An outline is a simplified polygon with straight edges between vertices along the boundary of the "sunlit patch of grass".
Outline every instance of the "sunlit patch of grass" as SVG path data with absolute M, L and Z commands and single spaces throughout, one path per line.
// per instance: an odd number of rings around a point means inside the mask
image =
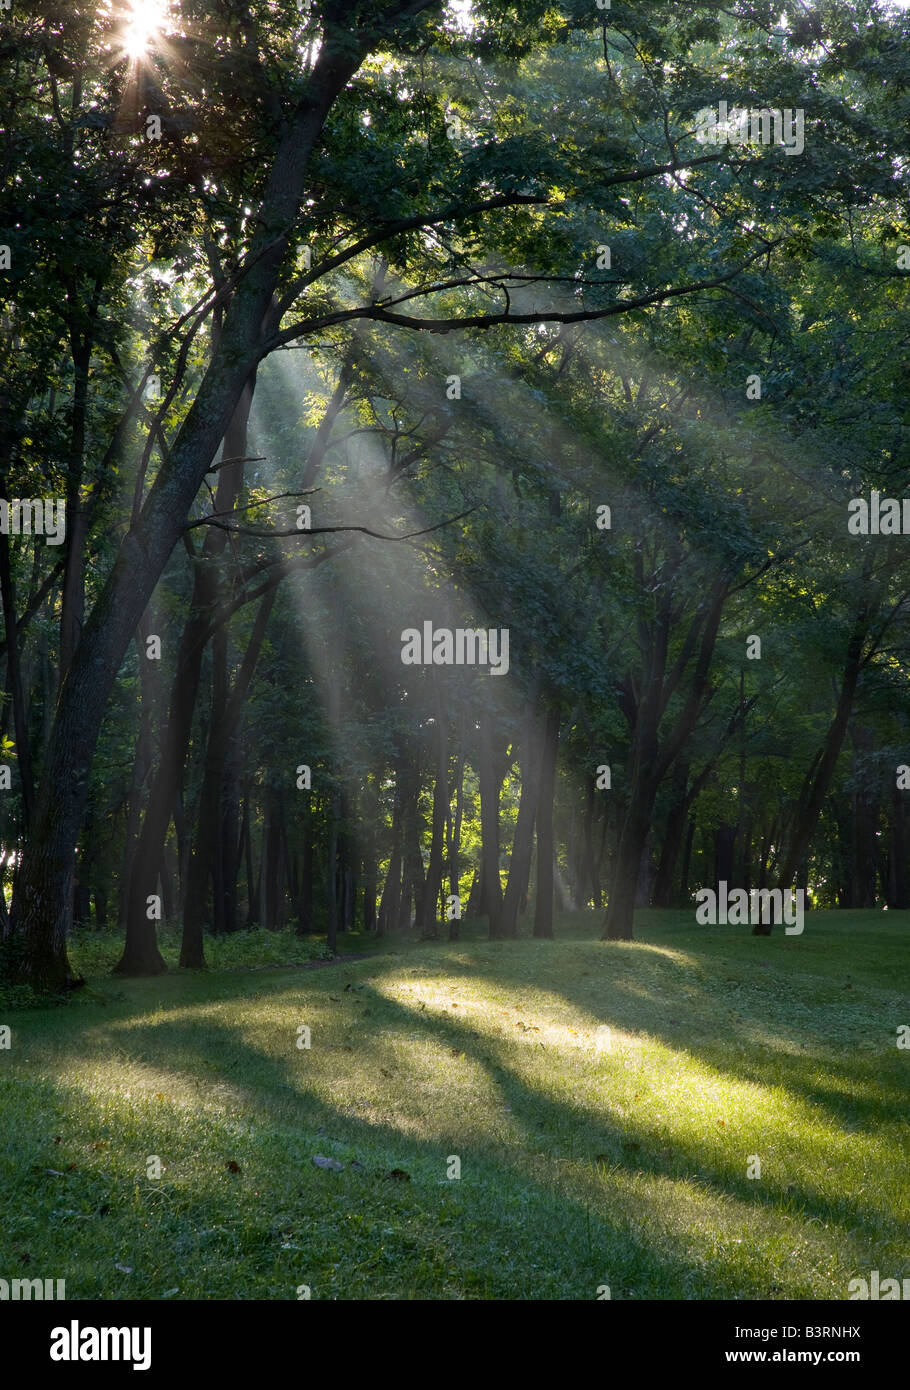
M 315 1298 L 592 1298 L 605 1282 L 614 1298 L 846 1298 L 848 1279 L 878 1268 L 884 1277 L 906 1277 L 909 1204 L 906 1175 L 908 1053 L 896 1047 L 896 1029 L 910 1014 L 894 982 L 907 977 L 907 933 L 897 914 L 867 914 L 844 924 L 833 914 L 815 914 L 801 940 L 700 929 L 679 914 L 647 914 L 639 943 L 601 944 L 593 916 L 568 919 L 558 940 L 399 945 L 398 952 L 310 971 L 174 975 L 147 981 L 90 981 L 102 998 L 79 1007 L 13 1015 L 13 1049 L 0 1053 L 0 1231 L 10 1273 L 66 1278 L 70 1298 L 284 1298 L 306 1283 Z M 146 1175 L 153 1156 L 164 1166 L 160 1180 Z M 342 1166 L 336 1171 L 314 1165 L 317 1154 Z

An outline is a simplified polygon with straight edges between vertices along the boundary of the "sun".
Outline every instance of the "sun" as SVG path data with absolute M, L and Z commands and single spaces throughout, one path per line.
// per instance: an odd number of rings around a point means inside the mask
M 123 49 L 131 59 L 137 60 L 145 56 L 156 38 L 162 35 L 167 16 L 167 7 L 166 0 L 133 0 L 128 24 L 124 32 Z

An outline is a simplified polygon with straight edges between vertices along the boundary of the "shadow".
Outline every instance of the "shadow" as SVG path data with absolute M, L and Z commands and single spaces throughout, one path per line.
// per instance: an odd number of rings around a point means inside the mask
M 691 1182 L 693 1168 L 705 1189 L 722 1198 L 760 1207 L 790 1219 L 812 1217 L 839 1228 L 846 1249 L 858 1225 L 871 1234 L 882 1225 L 883 1213 L 844 1196 L 835 1203 L 820 1192 L 765 1178 L 761 1186 L 712 1167 L 695 1143 L 674 1139 L 672 1155 L 666 1155 L 666 1137 L 654 1134 L 645 1122 L 619 1121 L 587 1106 L 557 1102 L 529 1084 L 503 1056 L 498 1038 L 478 1032 L 453 1016 L 425 1011 L 389 998 L 370 978 L 383 976 L 391 961 L 378 957 L 356 972 L 361 1005 L 382 1014 L 382 1033 L 409 1034 L 467 1059 L 480 1070 L 510 1107 L 514 1136 L 508 1141 L 487 1140 L 479 1160 L 487 1182 L 520 1191 L 542 1209 L 553 1211 L 554 1231 L 591 1230 L 609 1248 L 620 1236 L 635 1265 L 650 1270 L 645 1297 L 743 1297 L 742 1287 L 718 1286 L 718 1276 L 662 1232 L 660 1242 L 592 1210 L 591 1205 L 567 1193 L 554 1172 L 547 1180 L 528 1177 L 529 1155 L 554 1166 L 564 1159 L 589 1164 L 598 1188 L 591 1200 L 604 1205 L 603 1174 L 645 1175 L 668 1183 Z M 441 1172 L 447 1155 L 464 1149 L 463 1117 L 456 1115 L 438 1144 L 419 1141 L 392 1122 L 361 1119 L 319 1098 L 294 1059 L 290 1038 L 286 1062 L 253 1043 L 244 1031 L 178 1017 L 194 1007 L 191 989 L 183 1005 L 175 998 L 160 1022 L 135 1022 L 135 1002 L 127 1019 L 109 1018 L 99 1025 L 125 1059 L 193 1078 L 217 1077 L 238 1088 L 244 1104 L 265 1120 L 281 1113 L 292 1128 L 331 1132 L 337 1143 L 358 1150 L 385 1148 L 401 1154 L 399 1165 L 431 1163 Z M 760 1061 L 731 1060 L 721 1041 L 706 1039 L 700 1046 L 680 1045 L 681 1027 L 669 1026 L 660 993 L 667 984 L 678 993 L 687 967 L 662 951 L 661 977 L 650 989 L 630 991 L 621 978 L 612 984 L 609 1025 L 648 1034 L 679 1053 L 696 1058 L 713 1069 L 759 1085 L 796 1085 L 795 1075 L 770 1077 Z M 299 1010 L 305 998 L 341 1003 L 331 992 L 344 987 L 325 975 L 262 986 L 263 981 L 220 983 L 216 998 L 208 980 L 204 998 L 208 1008 L 230 998 L 268 995 Z M 358 1028 L 352 1015 L 351 1042 L 340 1045 L 367 1057 L 382 1052 L 373 1023 Z M 558 1144 L 569 1120 L 575 1125 L 583 1119 L 586 1153 L 565 1156 L 543 1146 Z M 495 985 L 501 989 L 510 963 L 528 965 L 520 956 L 522 943 L 497 943 Z M 590 1014 L 591 988 L 563 981 L 552 993 Z M 610 1265 L 601 1256 L 595 1264 L 590 1234 L 590 1278 L 598 1283 Z M 467 964 L 458 968 L 463 979 L 486 979 L 477 969 Z M 826 1100 L 835 1115 L 842 1097 L 829 1086 Z M 503 1239 L 515 1242 L 515 1227 L 507 1221 L 502 1226 Z M 788 1069 L 806 1064 L 804 1054 L 787 1059 Z M 471 1190 L 468 1183 L 458 1188 L 465 1217 L 464 1195 Z M 553 1232 L 540 1232 L 542 1247 L 553 1240 Z M 466 954 L 464 941 L 451 947 L 452 954 Z M 70 1047 L 66 1060 L 70 1066 L 80 1053 Z M 405 1086 L 419 1085 L 419 1077 L 402 1077 Z M 386 1180 L 382 1174 L 366 1174 L 362 1181 Z M 754 1297 L 768 1296 L 767 1287 L 756 1286 Z M 516 971 L 514 988 L 529 985 Z M 650 1199 L 639 1194 L 639 1205 L 647 1210 Z M 821 1089 L 804 1084 L 807 1097 Z M 305 1165 L 312 1156 L 301 1152 L 298 1160 Z M 97 1038 L 85 1057 L 96 1056 Z M 409 953 L 414 970 L 421 956 Z M 443 961 L 430 974 L 443 974 Z

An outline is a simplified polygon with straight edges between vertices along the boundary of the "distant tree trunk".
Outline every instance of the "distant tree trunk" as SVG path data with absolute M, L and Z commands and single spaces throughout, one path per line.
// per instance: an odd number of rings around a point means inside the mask
M 136 976 L 152 976 L 165 973 L 167 966 L 158 948 L 154 917 L 149 916 L 148 898 L 157 894 L 164 853 L 165 835 L 161 838 L 157 861 L 148 878 L 135 885 L 143 890 L 132 901 L 130 895 L 134 889 L 137 859 L 143 849 L 142 834 L 138 833 L 143 790 L 151 765 L 151 750 L 148 707 L 150 695 L 147 678 L 144 674 L 141 680 L 142 702 L 140 709 L 140 731 L 138 736 L 128 803 L 119 909 L 120 924 L 126 933 L 124 949 L 114 973 Z M 146 637 L 149 631 L 146 613 L 137 629 L 136 642 L 141 673 L 146 660 Z
M 502 893 L 499 868 L 499 801 L 502 779 L 495 754 L 490 719 L 488 715 L 480 715 L 478 773 L 481 815 L 481 878 L 479 915 L 488 917 L 491 936 L 495 935 L 502 901 Z
M 108 901 L 107 888 L 103 874 L 99 874 L 98 878 L 94 886 L 93 895 L 96 928 L 100 931 L 106 930 L 108 923 Z
M 578 822 L 579 818 L 576 800 L 573 795 L 568 810 L 568 830 L 565 838 L 571 906 L 576 911 L 582 910 L 586 900 L 586 877 L 584 861 L 584 834 L 579 832 Z
M 245 929 L 249 930 L 258 919 L 252 833 L 250 798 L 250 783 L 248 778 L 244 792 L 244 804 L 242 825 L 243 855 L 245 863 L 247 887 L 247 913 Z
M 877 898 L 877 866 L 878 850 L 877 831 L 880 815 L 880 808 L 875 787 L 869 785 L 868 775 L 863 774 L 863 760 L 870 757 L 876 740 L 870 731 L 854 723 L 849 726 L 853 746 L 851 809 L 851 846 L 853 898 L 849 906 L 857 908 L 873 908 Z
M 596 910 L 602 908 L 602 891 L 599 876 L 597 856 L 594 847 L 594 831 L 598 808 L 596 781 L 596 773 L 592 770 L 588 779 L 586 804 L 583 819 L 583 863 L 585 883 L 585 890 L 582 907 L 586 907 L 589 900 Z
M 377 932 L 377 907 L 378 875 L 377 852 L 380 809 L 379 790 L 381 783 L 381 768 L 366 776 L 362 798 L 360 857 L 363 887 L 363 906 L 362 913 L 363 931 L 371 934 Z
M 143 727 L 140 723 L 140 732 L 136 742 L 129 788 L 126 799 L 122 863 L 119 878 L 117 925 L 121 929 L 125 929 L 128 919 L 129 885 L 136 848 L 137 836 L 140 824 L 142 791 L 148 771 L 148 749 Z M 150 893 L 154 890 L 151 886 L 146 885 Z M 146 906 L 143 899 L 143 914 Z
M 667 908 L 671 907 L 678 857 L 682 844 L 690 802 L 687 793 L 689 765 L 687 760 L 681 758 L 674 767 L 671 783 L 669 810 L 666 817 L 664 833 L 655 881 L 653 898 L 655 907 Z
M 537 846 L 537 873 L 535 915 L 533 933 L 536 938 L 553 938 L 554 860 L 553 809 L 560 724 L 560 711 L 554 703 L 546 711 L 540 764 L 539 793 L 536 814 Z
M 210 727 L 200 807 L 220 807 L 220 792 L 225 754 L 240 718 L 265 635 L 276 592 L 273 588 L 261 599 L 248 644 L 219 725 Z M 203 927 L 206 915 L 207 890 L 215 842 L 220 839 L 221 829 L 220 815 L 201 815 L 198 821 L 193 854 L 189 868 L 188 885 L 184 915 L 180 965 L 194 969 L 204 966 Z
M 767 888 L 769 878 L 771 857 L 779 819 L 775 816 L 772 820 L 767 836 L 761 839 L 759 847 L 759 865 L 758 888 Z
M 327 909 L 326 933 L 327 937 L 327 949 L 333 955 L 337 954 L 337 940 L 339 925 L 338 867 L 339 835 L 341 816 L 341 790 L 339 785 L 332 790 L 330 805 L 328 835 L 328 847 L 326 871 Z
M 449 940 L 454 941 L 460 939 L 460 872 L 459 865 L 463 810 L 465 747 L 465 715 L 462 707 L 459 723 L 459 739 L 454 788 L 455 806 L 454 816 L 450 820 L 450 833 L 448 845 L 448 868 L 450 892 L 451 897 L 458 900 L 453 905 L 453 911 L 449 919 Z
M 34 790 L 25 696 L 21 670 L 14 586 L 11 567 L 8 536 L 0 531 L 0 599 L 2 603 L 6 641 L 7 675 L 7 690 L 12 706 L 16 753 L 22 796 L 22 837 L 29 835 L 34 813 Z M 4 479 L 0 479 L 3 497 L 7 495 Z
M 356 816 L 356 806 L 352 806 L 352 797 L 350 791 L 343 785 L 341 792 L 341 802 L 338 859 L 338 876 L 340 909 L 339 922 L 343 932 L 353 929 L 358 888 L 355 864 L 354 846 L 351 828 Z
M 719 578 L 692 621 L 686 640 L 695 660 L 688 691 L 672 727 L 661 737 L 661 727 L 667 702 L 667 685 L 676 686 L 679 666 L 668 668 L 672 597 L 666 587 L 659 600 L 656 617 L 651 627 L 647 678 L 637 695 L 634 681 L 627 679 L 623 693 L 624 708 L 631 725 L 632 736 L 628 768 L 628 804 L 612 866 L 609 898 L 602 940 L 632 940 L 635 906 L 643 855 L 651 826 L 657 792 L 665 776 L 683 752 L 712 693 L 709 683 L 710 667 L 724 605 L 729 592 L 727 579 Z
M 300 886 L 298 904 L 297 935 L 305 935 L 313 931 L 313 888 L 314 858 L 314 829 L 312 808 L 307 804 L 303 817 L 303 842 Z
M 690 815 L 688 819 L 680 876 L 679 905 L 683 907 L 689 906 L 689 877 L 692 851 L 696 826 L 696 815 Z
M 890 909 L 905 910 L 910 906 L 910 895 L 908 895 L 907 852 L 908 828 L 902 791 L 895 784 L 891 791 L 891 829 L 888 866 L 888 905 Z
M 540 748 L 546 724 L 532 699 L 525 718 L 525 729 L 522 747 L 520 800 L 509 864 L 508 879 L 499 921 L 499 934 L 507 939 L 518 936 L 518 913 L 527 895 L 533 852 L 535 822 L 540 791 L 541 752 Z
M 239 875 L 241 846 L 239 801 L 240 789 L 237 740 L 236 735 L 230 739 L 225 758 L 221 789 L 220 819 L 221 839 L 220 857 L 222 866 L 221 879 L 222 910 L 220 916 L 225 933 L 234 933 L 237 929 L 237 880 Z
M 264 891 L 265 909 L 263 925 L 267 930 L 276 930 L 279 925 L 279 898 L 281 891 L 280 873 L 281 863 L 280 843 L 281 839 L 281 805 L 280 794 L 275 788 L 269 787 L 266 799 L 266 823 L 264 833 Z
M 399 915 L 401 887 L 402 789 L 402 765 L 400 759 L 396 766 L 396 778 L 392 817 L 392 843 L 389 863 L 381 899 L 377 927 L 379 936 L 383 936 L 397 928 Z
M 468 897 L 467 907 L 464 915 L 468 918 L 476 918 L 479 914 L 480 892 L 480 884 L 481 880 L 479 870 L 475 868 L 472 879 Z
M 715 861 L 714 878 L 714 885 L 716 890 L 720 882 L 726 882 L 729 888 L 741 885 L 734 884 L 734 855 L 736 840 L 736 827 L 727 823 L 722 823 L 714 830 Z
M 806 859 L 843 743 L 855 698 L 858 681 L 864 662 L 863 652 L 869 628 L 869 614 L 865 598 L 855 616 L 847 647 L 840 692 L 834 716 L 819 753 L 805 781 L 799 807 L 786 853 L 782 860 L 778 877 L 778 886 L 785 892 L 792 887 L 797 867 Z M 770 935 L 771 924 L 758 923 L 752 932 L 757 935 Z M 868 581 L 870 571 L 868 566 L 863 578 Z
M 432 939 L 437 936 L 437 916 L 444 869 L 444 836 L 446 813 L 448 802 L 448 723 L 445 712 L 444 701 L 440 696 L 437 677 L 434 682 L 435 698 L 435 779 L 433 797 L 430 851 L 422 904 L 421 936 Z M 430 670 L 435 677 L 435 668 Z
M 376 907 L 377 885 L 377 868 L 375 858 L 371 848 L 363 855 L 363 930 L 370 934 L 375 933 L 377 928 L 377 912 Z
M 403 816 L 403 857 L 402 890 L 400 906 L 399 929 L 406 935 L 410 933 L 412 920 L 411 913 L 412 901 L 414 906 L 414 923 L 418 922 L 422 911 L 425 891 L 425 883 L 421 850 L 421 827 L 419 802 L 420 782 L 418 769 L 411 765 L 408 769 L 407 793 L 404 801 Z

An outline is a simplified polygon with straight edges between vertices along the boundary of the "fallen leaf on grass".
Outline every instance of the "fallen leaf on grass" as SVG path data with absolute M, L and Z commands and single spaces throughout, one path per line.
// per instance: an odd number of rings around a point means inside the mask
M 242 1172 L 241 1168 L 237 1162 L 232 1159 L 225 1164 L 226 1169 L 232 1173 L 238 1174 Z
M 114 1268 L 120 1272 L 127 1274 L 133 1274 L 133 1268 L 120 1263 L 115 1263 Z
M 390 1170 L 388 1176 L 394 1180 L 399 1181 L 411 1181 L 410 1175 L 406 1171 L 399 1168 Z
M 312 1159 L 313 1164 L 322 1169 L 333 1171 L 343 1171 L 343 1165 L 333 1158 L 320 1155 L 315 1155 Z

